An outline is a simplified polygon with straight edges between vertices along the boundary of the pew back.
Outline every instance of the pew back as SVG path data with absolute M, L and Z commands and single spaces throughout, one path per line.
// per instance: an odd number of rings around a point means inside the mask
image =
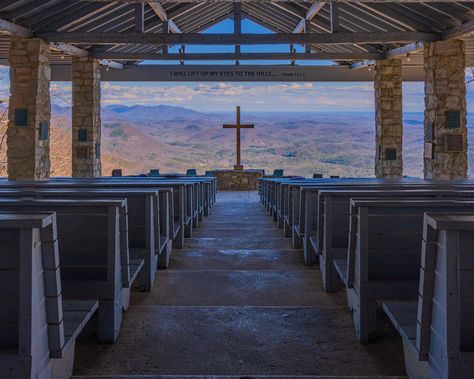
M 61 272 L 62 292 L 65 298 L 74 299 L 90 299 L 99 298 L 99 339 L 104 342 L 114 342 L 118 335 L 122 317 L 122 305 L 123 289 L 121 255 L 123 248 L 121 244 L 120 209 L 126 207 L 126 200 L 29 199 L 0 198 L 0 211 L 54 211 L 58 220 L 59 252 L 61 263 Z
M 30 213 L 26 214 L 1 212 L 0 217 L 0 270 L 0 300 L 3 304 L 0 308 L 0 377 L 65 377 L 71 375 L 75 339 L 97 308 L 97 300 L 63 302 L 56 228 L 56 217 L 54 213 Z M 65 361 L 62 365 L 52 365 L 52 359 Z
M 407 373 L 409 377 L 446 379 L 471 377 L 474 367 L 474 334 L 474 301 L 472 297 L 472 285 L 474 278 L 474 256 L 472 252 L 474 245 L 474 213 L 429 213 L 424 215 L 423 244 L 421 258 L 418 301 L 394 301 L 384 302 L 383 306 L 386 313 L 403 338 Z

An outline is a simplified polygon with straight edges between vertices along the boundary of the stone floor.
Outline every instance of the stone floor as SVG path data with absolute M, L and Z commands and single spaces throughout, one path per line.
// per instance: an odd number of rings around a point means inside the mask
M 282 233 L 266 214 L 254 192 L 221 192 L 209 218 L 203 222 L 182 250 L 174 250 L 169 270 L 158 272 L 155 290 L 150 293 L 132 293 L 132 304 L 125 314 L 119 339 L 115 345 L 96 344 L 93 328 L 87 329 L 78 341 L 76 349 L 75 376 L 80 377 L 195 377 L 304 377 L 327 378 L 401 378 L 404 372 L 401 341 L 392 332 L 387 322 L 377 340 L 366 346 L 361 345 L 355 338 L 351 317 L 345 305 L 345 293 L 327 294 L 321 290 L 321 280 L 317 267 L 309 268 L 303 264 L 302 251 L 292 249 L 290 240 L 282 238 Z

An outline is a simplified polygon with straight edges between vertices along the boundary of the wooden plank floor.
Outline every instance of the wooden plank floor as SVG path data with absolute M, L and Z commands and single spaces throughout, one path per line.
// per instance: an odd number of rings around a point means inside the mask
M 321 279 L 317 267 L 309 268 L 303 264 L 302 251 L 292 249 L 290 240 L 282 238 L 282 233 L 266 214 L 255 192 L 221 192 L 210 217 L 203 222 L 182 250 L 174 250 L 169 270 L 158 272 L 155 287 L 152 293 L 133 292 L 130 309 L 125 313 L 121 333 L 115 345 L 103 345 L 96 343 L 93 328 L 87 329 L 78 341 L 76 349 L 75 377 L 109 377 L 132 378 L 141 376 L 182 378 L 205 377 L 303 377 L 326 378 L 401 378 L 405 374 L 401 341 L 391 330 L 388 322 L 382 329 L 380 338 L 366 346 L 359 344 L 353 331 L 351 316 L 345 304 L 345 293 L 327 294 L 321 290 Z

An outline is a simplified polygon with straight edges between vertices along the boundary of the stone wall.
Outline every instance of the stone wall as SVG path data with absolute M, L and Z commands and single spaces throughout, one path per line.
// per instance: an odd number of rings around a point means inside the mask
M 216 170 L 210 172 L 217 177 L 219 190 L 258 190 L 258 179 L 263 177 L 264 173 L 264 170 L 245 170 L 241 171 L 229 170 Z
M 375 96 L 376 134 L 375 136 L 376 142 L 375 176 L 379 178 L 391 178 L 403 176 L 403 165 L 402 148 L 403 134 L 402 111 L 402 63 L 400 59 L 385 59 L 376 61 L 375 68 L 374 90 Z
M 465 46 L 463 41 L 457 40 L 450 40 L 425 44 L 424 55 L 425 83 L 425 116 L 424 133 L 425 137 L 424 160 L 424 177 L 428 179 L 454 179 L 467 177 L 468 160 L 467 153 L 467 136 L 465 66 Z
M 22 179 L 42 179 L 50 176 L 50 141 L 49 130 L 51 109 L 49 88 L 51 75 L 50 66 L 50 45 L 39 39 L 12 39 L 11 43 L 9 60 L 10 66 L 10 84 L 9 117 L 7 135 L 8 177 L 13 180 Z
M 72 177 L 97 177 L 101 176 L 101 154 L 100 150 L 101 138 L 101 104 L 100 99 L 101 95 L 100 88 L 100 66 L 98 60 L 90 57 L 74 57 L 72 67 L 72 100 L 73 104 L 72 111 Z

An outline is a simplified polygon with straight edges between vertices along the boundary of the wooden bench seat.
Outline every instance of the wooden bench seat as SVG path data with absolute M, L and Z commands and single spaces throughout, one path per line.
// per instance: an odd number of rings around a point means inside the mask
M 68 378 L 72 375 L 74 358 L 74 347 L 76 338 L 98 308 L 97 298 L 86 300 L 63 300 L 55 213 L 28 213 L 0 212 L 0 276 L 2 284 L 0 288 L 0 300 L 3 304 L 0 308 L 0 378 L 13 378 L 33 377 L 41 378 Z
M 69 341 L 74 341 L 98 308 L 98 300 L 63 300 L 62 307 L 63 307 L 64 327 L 64 334 L 65 344 Z
M 361 342 L 366 343 L 377 328 L 376 312 L 377 301 L 409 301 L 416 300 L 418 296 L 419 278 L 419 265 L 422 258 L 421 252 L 423 231 L 423 217 L 425 212 L 474 212 L 474 201 L 426 199 L 356 199 L 351 199 L 351 211 L 350 240 L 347 257 L 348 269 L 347 281 L 349 286 L 347 290 L 348 305 L 352 311 L 356 334 Z
M 416 332 L 417 318 L 418 302 L 416 301 L 388 301 L 383 303 L 383 307 L 385 312 L 402 337 L 408 341 L 415 347 L 416 343 Z
M 384 302 L 383 306 L 384 310 L 402 337 L 405 355 L 405 365 L 410 379 L 442 379 L 471 377 L 474 370 L 474 302 L 472 294 L 472 285 L 474 281 L 474 213 L 428 213 L 424 215 L 423 237 L 419 276 L 418 300 L 410 303 L 396 301 Z
M 32 199 L 0 198 L 0 211 L 30 212 L 34 210 L 38 212 L 52 211 L 56 212 L 57 224 L 57 230 L 59 241 L 59 256 L 61 263 L 61 282 L 63 297 L 67 299 L 89 299 L 99 298 L 99 340 L 103 342 L 114 343 L 118 335 L 122 319 L 123 304 L 128 293 L 124 285 L 129 280 L 129 274 L 124 278 L 122 260 L 127 260 L 126 269 L 129 270 L 128 259 L 128 247 L 121 243 L 123 239 L 122 233 L 128 233 L 120 228 L 120 210 L 126 207 L 126 200 L 56 199 Z

